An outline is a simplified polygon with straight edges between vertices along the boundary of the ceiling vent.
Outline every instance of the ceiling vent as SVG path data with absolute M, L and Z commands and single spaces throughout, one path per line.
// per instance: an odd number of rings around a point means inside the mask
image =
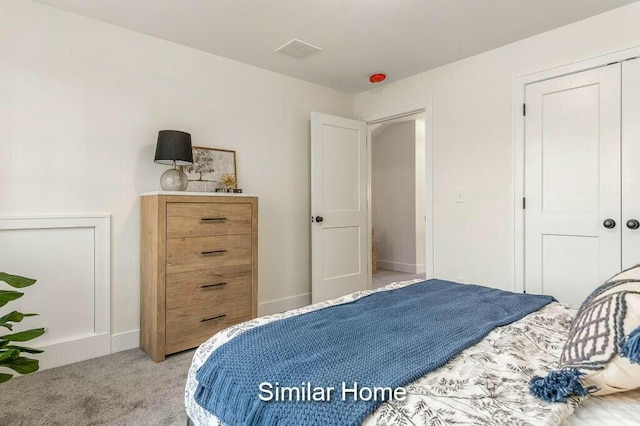
M 307 57 L 315 53 L 324 51 L 323 49 L 304 42 L 297 39 L 294 39 L 273 51 L 284 54 L 293 57 L 297 59 L 302 59 Z

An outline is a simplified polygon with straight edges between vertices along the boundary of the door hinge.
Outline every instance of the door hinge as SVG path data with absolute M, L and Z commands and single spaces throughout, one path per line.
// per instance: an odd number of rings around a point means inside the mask
M 523 116 L 526 116 L 526 104 L 524 103 L 523 102 L 522 109 Z
M 522 208 L 525 209 L 526 209 L 526 199 L 527 198 L 523 197 L 522 202 Z

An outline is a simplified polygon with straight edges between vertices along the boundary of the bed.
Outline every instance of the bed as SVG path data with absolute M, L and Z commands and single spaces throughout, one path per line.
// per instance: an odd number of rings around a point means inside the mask
M 402 402 L 393 400 L 385 402 L 363 421 L 364 426 L 377 426 L 399 424 L 420 425 L 443 424 L 512 425 L 559 425 L 568 426 L 596 424 L 626 425 L 637 424 L 640 417 L 640 390 L 603 397 L 570 397 L 567 403 L 547 403 L 530 395 L 528 386 L 532 376 L 544 373 L 555 368 L 575 311 L 572 307 L 553 302 L 511 324 L 496 328 L 478 343 L 464 350 L 444 366 L 425 375 L 405 387 L 409 396 Z M 188 376 L 185 394 L 186 410 L 191 423 L 198 426 L 224 425 L 219 419 L 196 402 L 194 397 L 198 384 L 195 374 L 215 350 L 244 331 L 282 319 L 304 314 L 331 306 L 348 303 L 376 292 L 383 292 L 410 286 L 422 280 L 415 280 L 393 284 L 379 289 L 359 292 L 337 299 L 278 314 L 258 318 L 229 328 L 218 333 L 199 347 L 194 356 Z

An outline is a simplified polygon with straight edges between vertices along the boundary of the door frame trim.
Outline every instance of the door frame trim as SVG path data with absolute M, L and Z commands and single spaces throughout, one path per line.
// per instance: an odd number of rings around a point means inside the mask
M 368 288 L 372 289 L 372 250 L 371 243 L 372 221 L 371 196 L 371 129 L 372 125 L 409 115 L 420 113 L 424 113 L 425 119 L 425 177 L 426 181 L 425 212 L 427 216 L 426 233 L 425 241 L 426 245 L 425 250 L 426 254 L 425 267 L 426 279 L 435 278 L 434 214 L 433 193 L 434 189 L 433 170 L 433 103 L 431 99 L 420 102 L 401 106 L 381 112 L 355 118 L 367 122 L 367 196 L 368 230 L 369 234 L 367 251 L 368 255 Z
M 525 292 L 525 257 L 524 210 L 521 205 L 524 197 L 524 185 L 525 161 L 524 157 L 525 143 L 525 118 L 523 114 L 522 106 L 525 102 L 525 89 L 527 85 L 605 66 L 618 62 L 622 62 L 640 57 L 640 46 L 626 49 L 534 73 L 513 78 L 512 114 L 513 144 L 513 178 L 512 182 L 514 217 L 513 230 L 514 252 L 513 272 L 514 280 L 514 292 Z

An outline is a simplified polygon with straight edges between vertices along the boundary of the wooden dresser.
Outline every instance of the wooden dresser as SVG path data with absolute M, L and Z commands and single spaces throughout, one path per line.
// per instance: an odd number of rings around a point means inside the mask
M 174 193 L 156 192 L 142 195 L 141 276 L 141 348 L 156 362 L 163 361 L 166 355 L 198 346 L 218 331 L 237 323 L 257 317 L 257 278 L 258 198 L 249 196 L 208 193 Z

